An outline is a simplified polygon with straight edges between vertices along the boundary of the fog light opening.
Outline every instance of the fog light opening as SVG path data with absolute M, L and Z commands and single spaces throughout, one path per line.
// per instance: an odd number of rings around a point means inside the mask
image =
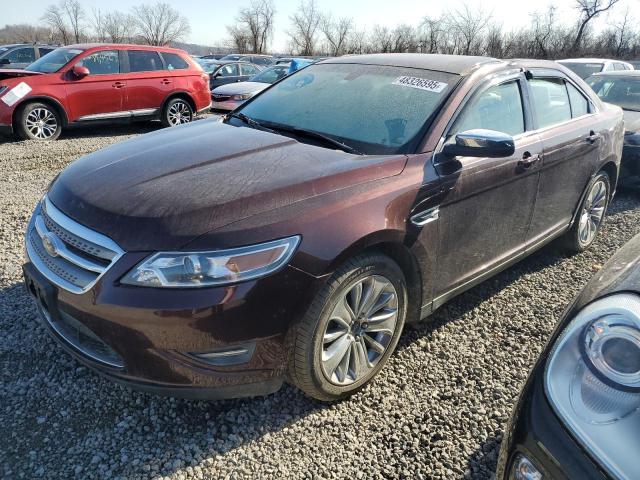
M 219 349 L 203 352 L 188 352 L 187 355 L 203 363 L 216 366 L 226 366 L 243 364 L 249 362 L 251 359 L 255 350 L 255 342 L 252 343 L 240 344 Z
M 518 454 L 515 459 L 512 466 L 510 478 L 512 480 L 542 480 L 543 476 L 541 472 L 536 468 L 532 461 L 522 454 Z

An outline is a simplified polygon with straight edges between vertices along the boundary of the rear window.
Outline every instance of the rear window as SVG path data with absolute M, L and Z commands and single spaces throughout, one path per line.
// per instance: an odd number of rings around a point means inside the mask
M 154 51 L 130 50 L 128 52 L 130 68 L 130 72 L 142 72 L 162 70 L 164 69 L 162 61 L 158 53 Z
M 184 69 L 189 69 L 189 63 L 177 54 L 164 52 L 163 51 L 162 55 L 168 70 Z
M 564 122 L 572 118 L 570 104 L 568 94 L 564 80 L 557 78 L 536 78 L 529 81 L 535 113 L 538 121 L 538 127 L 542 128 Z

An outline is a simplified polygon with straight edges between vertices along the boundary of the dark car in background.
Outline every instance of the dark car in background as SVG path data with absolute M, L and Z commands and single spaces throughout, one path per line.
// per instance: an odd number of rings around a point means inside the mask
M 633 70 L 620 72 L 605 72 L 593 75 L 586 79 L 587 84 L 593 89 L 602 101 L 616 105 L 624 109 L 625 131 L 623 151 L 621 165 L 621 178 L 633 177 L 635 181 L 640 174 L 640 71 Z
M 636 236 L 607 262 L 571 304 L 559 323 L 535 365 L 520 395 L 502 441 L 496 476 L 498 480 L 527 479 L 561 479 L 584 480 L 611 478 L 632 480 L 640 478 L 640 465 L 638 458 L 640 441 L 640 236 Z
M 219 60 L 226 61 L 239 61 L 252 63 L 260 66 L 264 68 L 273 64 L 275 60 L 274 56 L 269 55 L 257 54 L 229 54 L 223 57 Z
M 206 60 L 200 62 L 205 72 L 209 74 L 209 85 L 210 91 L 222 85 L 240 82 L 244 82 L 261 71 L 260 67 L 254 64 L 245 62 L 218 60 Z
M 35 43 L 37 44 L 18 44 L 0 45 L 0 68 L 4 69 L 8 68 L 13 69 L 21 69 L 26 67 L 41 57 L 54 50 L 57 46 Z
M 450 299 L 557 238 L 573 251 L 588 249 L 596 237 L 616 186 L 623 136 L 622 110 L 600 101 L 591 89 L 569 70 L 549 61 L 502 61 L 483 57 L 413 54 L 382 54 L 336 58 L 311 65 L 277 82 L 220 121 L 206 120 L 137 137 L 81 158 L 61 172 L 35 210 L 26 232 L 25 282 L 54 338 L 82 362 L 125 384 L 160 393 L 196 398 L 215 398 L 264 394 L 278 390 L 285 378 L 311 396 L 323 400 L 343 399 L 366 386 L 387 362 L 406 323 L 420 320 Z
M 131 121 L 160 119 L 165 126 L 174 126 L 190 122 L 197 112 L 210 109 L 209 77 L 184 51 L 165 47 L 117 44 L 79 44 L 56 49 L 22 70 L 8 69 L 0 70 L 0 133 L 17 133 L 22 139 L 41 140 L 55 140 L 66 126 L 94 124 L 98 122 Z

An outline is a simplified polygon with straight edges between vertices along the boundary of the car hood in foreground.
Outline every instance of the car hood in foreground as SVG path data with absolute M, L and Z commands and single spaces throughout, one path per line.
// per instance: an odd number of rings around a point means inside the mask
M 350 186 L 400 174 L 406 163 L 406 156 L 360 156 L 298 142 L 291 138 L 249 128 L 232 126 L 216 121 L 203 120 L 188 125 L 166 129 L 117 144 L 84 157 L 67 167 L 52 184 L 49 197 L 56 207 L 80 223 L 110 237 L 127 251 L 178 249 L 201 235 L 244 218 Z
M 220 95 L 236 95 L 250 93 L 256 93 L 261 91 L 268 87 L 271 84 L 259 82 L 237 82 L 239 83 L 234 83 L 223 85 L 214 89 L 212 93 Z

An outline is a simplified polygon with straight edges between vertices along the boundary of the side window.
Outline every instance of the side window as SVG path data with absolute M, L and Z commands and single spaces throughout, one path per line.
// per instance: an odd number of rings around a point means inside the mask
M 242 75 L 254 75 L 260 72 L 259 71 L 255 66 L 249 64 L 242 64 L 241 67 Z
M 573 118 L 579 117 L 585 115 L 589 113 L 589 105 L 588 101 L 580 91 L 575 87 L 571 84 L 567 82 L 566 85 L 568 90 L 572 114 Z
M 53 51 L 53 48 L 47 48 L 39 47 L 39 51 L 40 57 L 41 57 Z
M 91 75 L 101 75 L 116 74 L 120 73 L 119 60 L 119 56 L 117 51 L 99 51 L 89 55 L 76 64 L 88 68 Z
M 491 87 L 477 95 L 465 107 L 461 115 L 455 122 L 449 134 L 453 134 L 473 129 L 487 129 L 497 131 L 511 135 L 515 135 L 525 132 L 525 127 L 522 100 L 518 81 L 512 81 Z
M 35 51 L 31 46 L 26 48 L 19 48 L 9 52 L 4 58 L 8 58 L 11 63 L 31 63 L 35 61 Z
M 236 64 L 229 64 L 222 66 L 219 71 L 222 77 L 237 76 L 238 76 L 238 65 Z
M 130 68 L 130 72 L 142 72 L 162 70 L 164 69 L 163 64 L 158 53 L 154 51 L 134 50 L 128 51 Z
M 567 91 L 564 80 L 557 78 L 533 78 L 529 83 L 531 90 L 532 102 L 534 106 L 534 111 L 538 121 L 538 126 L 541 128 L 560 123 L 571 119 L 571 109 Z
M 168 70 L 185 69 L 189 69 L 189 64 L 182 58 L 178 54 L 162 52 L 162 56 Z

